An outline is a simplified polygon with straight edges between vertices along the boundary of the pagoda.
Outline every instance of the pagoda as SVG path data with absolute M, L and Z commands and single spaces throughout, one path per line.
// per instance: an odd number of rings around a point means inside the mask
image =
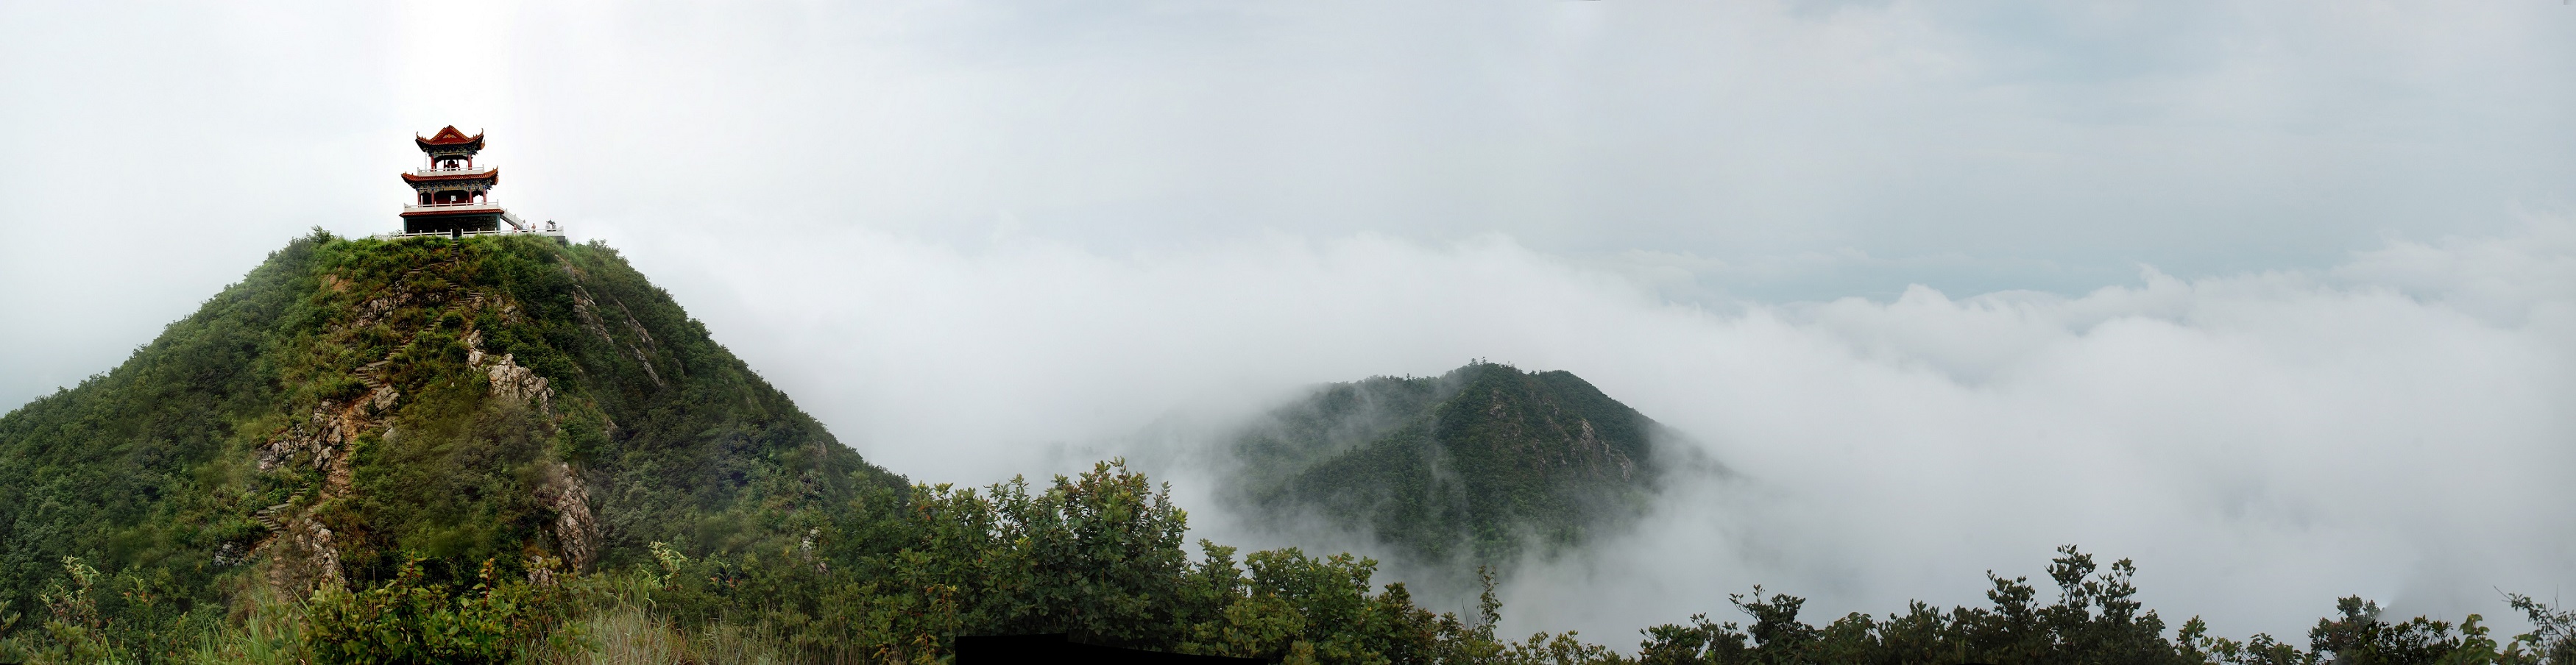
M 455 237 L 472 234 L 527 232 L 561 235 L 550 222 L 544 230 L 528 225 L 493 201 L 489 192 L 498 182 L 497 167 L 475 164 L 475 157 L 484 146 L 484 137 L 480 132 L 470 137 L 451 125 L 426 138 L 415 136 L 416 143 L 425 156 L 423 167 L 400 175 L 416 192 L 415 201 L 405 205 L 400 215 L 405 224 L 401 236 L 444 235 Z

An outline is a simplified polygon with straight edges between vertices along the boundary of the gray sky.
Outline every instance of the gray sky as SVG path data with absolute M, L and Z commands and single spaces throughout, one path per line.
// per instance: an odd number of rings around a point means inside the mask
M 360 235 L 394 228 L 414 132 L 488 130 L 504 204 L 618 246 L 730 345 L 871 458 L 922 480 L 970 483 L 1061 467 L 1178 410 L 1236 411 L 1311 382 L 1439 372 L 1476 357 L 1573 372 L 1693 436 L 1752 480 L 1677 493 L 1650 537 L 1525 579 L 1519 628 L 1573 627 L 1625 647 L 1635 626 L 1724 610 L 1723 594 L 1757 583 L 1815 597 L 1818 616 L 1981 601 L 1979 570 L 2037 575 L 2055 543 L 2140 559 L 2152 607 L 2215 619 L 2221 634 L 2300 633 L 2340 595 L 2361 592 L 2406 611 L 2499 613 L 2493 587 L 2547 593 L 2576 574 L 2566 484 L 2576 329 L 2576 10 L 2558 2 L 1748 2 L 1631 0 L 1389 3 L 105 3 L 23 0 L 0 5 L 0 198 L 0 402 L 15 404 L 106 369 L 306 227 Z

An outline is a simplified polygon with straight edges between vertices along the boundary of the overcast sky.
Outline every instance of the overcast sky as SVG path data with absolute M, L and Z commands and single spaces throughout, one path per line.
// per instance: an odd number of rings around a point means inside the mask
M 976 483 L 1065 467 L 1172 413 L 1241 411 L 1312 382 L 1440 372 L 1476 357 L 1578 373 L 1706 446 L 1747 480 L 1675 493 L 1651 532 L 1609 553 L 1524 575 L 1515 629 L 1571 627 L 1626 648 L 1637 625 L 1725 611 L 1722 594 L 1757 583 L 1816 597 L 1816 616 L 1981 601 L 1982 570 L 2038 576 L 2055 543 L 2139 559 L 2151 607 L 2218 620 L 2217 632 L 2298 635 L 2340 595 L 2362 593 L 2410 612 L 2500 614 L 2494 588 L 2546 594 L 2576 577 L 2569 404 L 2576 394 L 2576 12 L 2563 2 L 1812 2 L 1489 0 L 1470 2 L 133 4 L 18 0 L 0 9 L 0 402 L 15 404 L 105 370 L 307 227 L 357 236 L 395 228 L 415 132 L 487 131 L 505 205 L 619 247 L 734 349 L 870 458 L 923 481 Z

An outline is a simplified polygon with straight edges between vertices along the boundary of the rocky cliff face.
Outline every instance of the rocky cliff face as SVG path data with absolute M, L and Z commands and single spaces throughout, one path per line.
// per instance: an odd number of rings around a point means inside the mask
M 0 601 L 24 608 L 67 555 L 109 570 L 140 569 L 178 602 L 196 602 L 263 585 L 294 592 L 334 580 L 379 578 L 410 558 L 469 573 L 487 560 L 536 575 L 641 557 L 647 541 L 712 552 L 794 543 L 801 514 L 846 501 L 865 487 L 901 487 L 903 481 L 864 462 L 712 340 L 704 329 L 603 245 L 566 246 L 538 238 L 343 240 L 318 233 L 290 245 L 114 370 L 0 417 L 0 477 L 19 479 L 0 484 Z
M 1240 467 L 1236 505 L 1277 525 L 1323 523 L 1373 538 L 1424 565 L 1508 564 L 1528 551 L 1549 552 L 1618 528 L 1643 509 L 1665 469 L 1655 441 L 1663 428 L 1566 371 L 1528 373 L 1505 365 L 1478 363 L 1432 378 L 1379 378 L 1320 387 L 1306 399 L 1276 409 L 1247 429 L 1234 445 Z

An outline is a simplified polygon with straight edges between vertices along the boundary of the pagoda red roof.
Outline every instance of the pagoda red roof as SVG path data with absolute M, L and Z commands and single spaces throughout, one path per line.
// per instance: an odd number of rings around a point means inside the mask
M 430 175 L 425 176 L 407 172 L 400 175 L 408 183 L 464 181 L 481 181 L 488 180 L 493 185 L 497 185 L 498 173 L 497 167 L 485 171 L 450 174 Z
M 479 133 L 471 136 L 466 135 L 451 124 L 443 128 L 433 136 L 426 138 L 416 137 L 416 142 L 424 150 L 434 147 L 453 146 L 465 146 L 479 150 L 482 146 L 483 134 Z

